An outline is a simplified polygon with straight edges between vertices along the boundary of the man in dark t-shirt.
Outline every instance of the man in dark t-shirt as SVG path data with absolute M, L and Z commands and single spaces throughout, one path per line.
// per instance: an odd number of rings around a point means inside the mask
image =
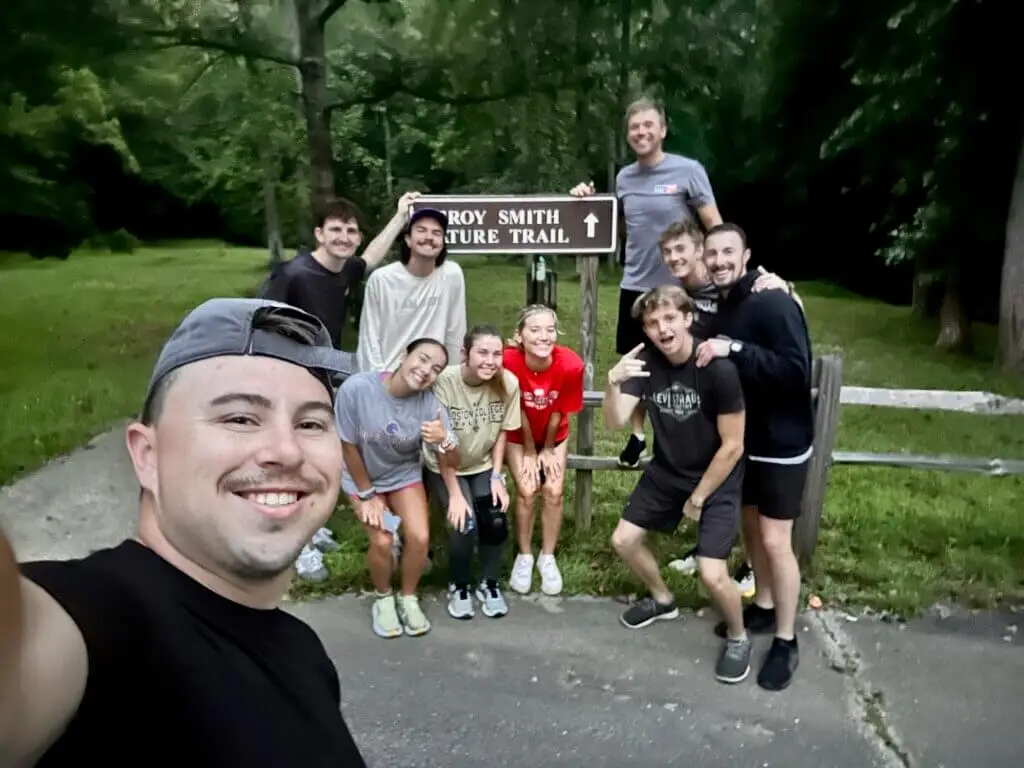
M 299 308 L 317 317 L 327 329 L 335 348 L 341 349 L 352 294 L 368 272 L 378 266 L 406 225 L 411 205 L 420 195 L 416 192 L 409 192 L 400 197 L 394 217 L 359 257 L 356 252 L 363 239 L 359 212 L 353 204 L 345 200 L 333 200 L 324 208 L 314 231 L 317 247 L 314 251 L 302 251 L 294 258 L 277 266 L 260 289 L 261 298 L 283 302 Z M 310 542 L 301 551 L 295 565 L 298 576 L 306 581 L 317 582 L 325 580 L 329 575 L 322 552 L 338 550 L 339 546 L 329 528 L 324 527 L 315 532 Z
M 278 607 L 291 581 L 291 567 L 300 548 L 331 514 L 340 490 L 341 445 L 333 421 L 333 376 L 353 373 L 351 355 L 333 349 L 328 331 L 314 316 L 278 302 L 231 298 L 206 301 L 187 316 L 167 341 L 156 362 L 141 418 L 126 428 L 126 444 L 141 488 L 138 537 L 77 560 L 16 563 L 7 540 L 0 532 L 0 764 L 60 768 L 90 764 L 223 768 L 227 766 L 366 768 L 341 712 L 338 673 L 312 629 Z
M 340 350 L 352 293 L 367 273 L 378 266 L 406 225 L 411 204 L 420 194 L 416 192 L 408 192 L 400 198 L 395 215 L 388 224 L 368 246 L 361 256 L 355 255 L 363 239 L 359 212 L 352 203 L 344 200 L 331 201 L 322 212 L 314 232 L 317 248 L 312 251 L 302 251 L 294 259 L 279 264 L 260 288 L 260 297 L 290 304 L 314 315 L 327 327 L 335 347 Z
M 608 428 L 623 428 L 641 403 L 650 417 L 655 437 L 653 458 L 631 494 L 612 538 L 612 546 L 651 591 L 620 617 L 626 627 L 637 628 L 680 615 L 674 598 L 660 575 L 656 560 L 643 543 L 648 531 L 673 533 L 684 515 L 697 521 L 697 558 L 699 575 L 730 628 L 715 674 L 721 682 L 740 683 L 749 673 L 750 642 L 743 627 L 739 593 L 730 579 L 726 562 L 738 534 L 743 468 L 742 461 L 745 406 L 738 374 L 731 364 L 696 369 L 694 354 L 698 341 L 690 333 L 694 310 L 692 301 L 679 286 L 663 286 L 641 296 L 632 309 L 653 347 L 641 344 L 625 355 L 609 373 L 602 407 Z
M 692 221 L 684 220 L 670 225 L 659 238 L 659 249 L 662 260 L 668 270 L 687 292 L 694 304 L 694 317 L 691 333 L 699 339 L 710 339 L 717 333 L 716 326 L 719 309 L 720 293 L 710 278 L 703 260 L 704 233 L 702 228 Z M 800 303 L 792 284 L 782 280 L 779 276 L 760 269 L 754 287 L 754 291 L 775 290 L 785 291 Z M 746 598 L 752 597 L 756 590 L 755 578 L 750 564 L 745 560 L 734 576 L 742 596 Z M 684 553 L 677 568 L 684 573 L 694 573 L 697 568 L 697 546 Z M 634 447 L 637 462 L 644 446 L 634 435 L 627 449 Z

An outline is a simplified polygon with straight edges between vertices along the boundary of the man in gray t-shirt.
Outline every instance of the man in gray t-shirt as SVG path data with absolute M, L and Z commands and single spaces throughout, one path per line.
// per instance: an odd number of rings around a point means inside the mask
M 640 295 L 661 285 L 677 283 L 663 263 L 658 240 L 670 224 L 697 217 L 705 230 L 722 222 L 708 176 L 702 164 L 697 160 L 664 152 L 663 143 L 668 130 L 664 109 L 652 99 L 641 99 L 628 106 L 626 114 L 627 141 L 637 160 L 620 170 L 617 176 L 615 194 L 619 198 L 621 215 L 625 222 L 625 265 L 620 290 L 615 351 L 625 354 L 646 340 L 642 325 L 631 317 L 632 305 Z M 644 425 L 645 412 L 637 407 L 631 418 L 632 434 L 618 461 L 625 466 L 637 466 L 645 448 Z M 573 188 L 569 193 L 576 196 L 594 194 L 593 183 L 582 183 Z

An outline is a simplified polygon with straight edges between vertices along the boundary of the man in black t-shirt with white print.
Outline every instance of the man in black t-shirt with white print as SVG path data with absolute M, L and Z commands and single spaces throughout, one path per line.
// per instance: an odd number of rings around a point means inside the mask
M 691 333 L 698 338 L 705 339 L 715 336 L 715 324 L 719 309 L 720 293 L 712 281 L 703 260 L 704 230 L 690 220 L 683 220 L 670 225 L 659 237 L 659 249 L 663 263 L 686 291 L 693 301 L 695 310 Z M 756 292 L 768 290 L 784 291 L 800 302 L 792 284 L 785 281 L 776 274 L 767 272 L 761 268 L 752 289 Z M 733 575 L 742 596 L 747 599 L 755 594 L 756 584 L 750 563 L 746 559 Z M 697 550 L 696 545 L 682 556 L 680 570 L 684 573 L 693 573 L 697 568 Z M 630 442 L 639 440 L 634 435 Z M 640 452 L 635 454 L 638 462 Z M 644 444 L 638 443 L 641 451 Z
M 716 678 L 725 683 L 739 683 L 749 674 L 750 642 L 743 628 L 740 595 L 728 573 L 727 560 L 738 534 L 743 468 L 742 462 L 745 409 L 741 385 L 735 368 L 727 361 L 698 370 L 694 361 L 698 340 L 689 333 L 695 307 L 685 291 L 677 286 L 662 286 L 639 297 L 632 310 L 654 348 L 639 345 L 627 354 L 610 370 L 602 407 L 608 428 L 626 427 L 635 409 L 642 404 L 650 417 L 655 437 L 653 458 L 627 502 L 611 541 L 613 547 L 651 591 L 620 617 L 626 627 L 639 628 L 680 615 L 675 600 L 661 576 L 656 559 L 643 543 L 648 531 L 673 533 L 684 515 L 698 522 L 697 557 L 700 577 L 730 629 L 716 669 Z

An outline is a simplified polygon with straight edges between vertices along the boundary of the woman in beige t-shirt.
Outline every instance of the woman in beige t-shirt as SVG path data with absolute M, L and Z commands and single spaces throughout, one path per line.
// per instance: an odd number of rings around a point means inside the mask
M 451 529 L 449 562 L 451 570 L 448 611 L 454 619 L 471 619 L 475 613 L 471 561 L 475 543 L 479 545 L 481 579 L 475 589 L 475 596 L 485 616 L 497 618 L 509 612 L 499 585 L 503 544 L 509 532 L 507 513 L 509 501 L 502 472 L 506 443 L 506 431 L 521 429 L 520 392 L 518 379 L 502 367 L 503 345 L 499 329 L 489 325 L 477 325 L 466 334 L 461 351 L 461 364 L 445 368 L 434 385 L 434 395 L 448 411 L 452 430 L 458 436 L 460 461 L 458 469 L 439 470 L 436 455 L 428 451 L 423 454 L 429 491 L 446 510 Z

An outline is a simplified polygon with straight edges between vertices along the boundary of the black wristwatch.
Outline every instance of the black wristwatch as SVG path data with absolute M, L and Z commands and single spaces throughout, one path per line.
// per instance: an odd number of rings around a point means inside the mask
M 742 350 L 743 346 L 742 342 L 736 341 L 731 341 L 729 345 L 729 353 L 732 354 L 738 353 Z

